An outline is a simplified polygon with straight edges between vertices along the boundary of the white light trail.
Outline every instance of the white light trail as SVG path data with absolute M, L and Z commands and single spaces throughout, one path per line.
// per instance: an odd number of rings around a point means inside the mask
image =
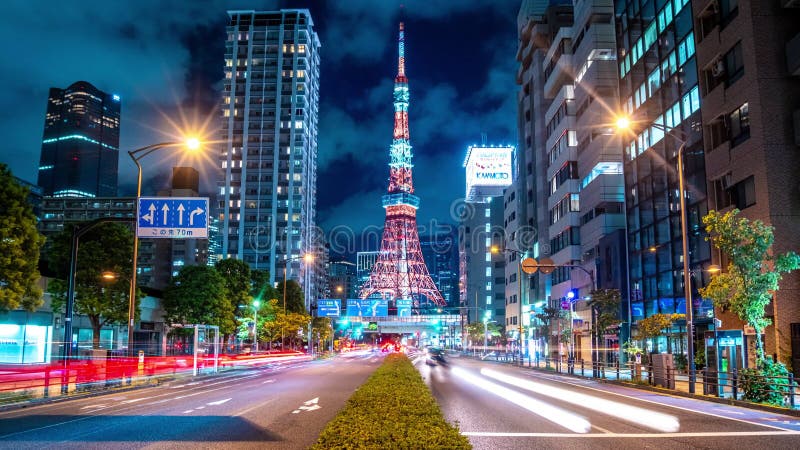
M 519 393 L 507 388 L 476 376 L 458 367 L 455 367 L 450 370 L 452 374 L 476 386 L 503 398 L 508 401 L 528 410 L 554 423 L 577 433 L 588 433 L 592 425 L 586 419 L 582 417 Z
M 481 369 L 481 374 L 499 381 L 516 386 L 520 388 L 569 403 L 583 407 L 633 423 L 664 432 L 677 432 L 680 427 L 679 420 L 674 416 L 651 411 L 646 409 L 567 390 L 553 386 L 534 382 L 511 376 L 489 369 Z

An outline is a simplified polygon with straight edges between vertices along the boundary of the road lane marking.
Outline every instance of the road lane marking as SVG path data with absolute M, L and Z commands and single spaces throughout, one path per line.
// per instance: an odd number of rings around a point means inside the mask
M 233 398 L 229 398 L 218 401 L 212 402 L 207 403 L 207 405 L 214 406 L 223 404 L 231 400 Z
M 515 404 L 543 418 L 572 431 L 579 433 L 586 433 L 590 430 L 591 426 L 590 422 L 583 417 L 562 409 L 540 401 L 533 398 L 471 374 L 465 370 L 458 367 L 452 367 L 451 373 L 473 385 Z
M 108 405 L 104 404 L 96 404 L 94 405 L 88 405 L 81 408 L 81 410 L 89 409 L 102 408 L 106 407 Z
M 143 397 L 141 398 L 132 399 L 128 400 L 125 400 L 120 403 L 124 404 L 128 404 L 137 402 L 145 400 L 152 398 L 153 397 Z
M 752 419 L 748 420 L 712 413 L 707 411 L 697 410 L 670 404 L 633 396 L 611 391 L 578 384 L 559 379 L 533 375 L 532 377 L 548 380 L 553 382 L 576 386 L 581 388 L 618 396 L 639 401 L 672 408 L 692 413 L 701 414 L 723 419 L 740 422 L 787 432 L 795 431 L 780 427 L 756 422 Z M 657 395 L 662 395 L 680 399 L 686 399 L 686 397 L 677 396 L 663 393 L 654 393 Z M 705 400 L 688 398 L 690 400 L 695 400 L 701 402 L 706 402 Z M 771 420 L 781 420 L 779 419 L 768 419 Z
M 192 413 L 195 410 L 191 409 L 189 410 L 183 411 L 184 414 Z
M 322 408 L 318 404 L 319 400 L 319 396 L 315 398 L 304 402 L 304 405 L 300 406 L 296 410 L 292 411 L 292 414 L 297 414 L 303 411 L 313 411 Z
M 275 380 L 273 379 L 269 379 L 271 380 L 266 380 L 261 383 L 262 384 L 266 384 L 275 382 Z
M 610 416 L 662 432 L 677 432 L 680 428 L 679 420 L 673 416 L 618 402 L 543 384 L 508 375 L 491 369 L 482 368 L 479 372 L 483 375 L 508 384 L 545 396 Z
M 674 438 L 697 437 L 741 437 L 764 436 L 795 436 L 800 435 L 800 431 L 764 431 L 742 432 L 689 432 L 667 433 L 579 433 L 524 433 L 510 432 L 506 433 L 502 432 L 466 432 L 462 431 L 461 434 L 465 436 L 484 437 L 540 437 L 563 438 L 633 438 L 637 439 L 650 438 Z

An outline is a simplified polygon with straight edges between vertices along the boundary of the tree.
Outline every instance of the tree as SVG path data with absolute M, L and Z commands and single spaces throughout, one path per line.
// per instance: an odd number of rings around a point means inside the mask
M 303 290 L 297 282 L 293 280 L 289 280 L 285 282 L 285 304 L 287 313 L 291 312 L 303 314 L 307 312 L 305 306 Z M 284 282 L 280 282 L 278 286 L 279 299 L 283 302 L 284 288 Z
M 40 250 L 45 238 L 39 234 L 36 228 L 36 218 L 28 201 L 28 190 L 16 182 L 5 164 L 0 164 L 0 311 L 14 310 L 20 307 L 32 312 L 43 304 L 42 292 L 37 283 L 40 277 L 38 266 Z
M 332 327 L 330 318 L 324 317 L 315 317 L 312 321 L 312 335 L 315 341 L 315 345 L 320 345 L 317 343 L 322 343 L 330 339 L 332 335 Z
M 658 352 L 658 343 L 655 339 L 663 334 L 665 330 L 671 327 L 674 322 L 685 319 L 685 314 L 668 314 L 658 313 L 637 321 L 637 327 L 639 334 L 639 338 L 645 341 L 652 339 L 654 340 L 653 352 Z
M 751 221 L 746 218 L 736 218 L 740 211 L 735 209 L 724 214 L 712 210 L 703 218 L 703 222 L 714 246 L 728 256 L 730 262 L 725 272 L 712 276 L 710 283 L 704 288 L 700 288 L 700 292 L 703 297 L 710 298 L 716 307 L 729 309 L 743 321 L 755 329 L 756 336 L 760 336 L 771 321 L 765 317 L 765 308 L 770 302 L 774 292 L 778 290 L 782 274 L 797 269 L 800 265 L 800 257 L 794 252 L 788 252 L 782 255 L 772 255 L 771 248 L 774 241 L 773 227 L 766 225 L 760 220 Z M 756 339 L 756 356 L 760 366 L 765 360 L 762 339 Z
M 544 307 L 541 313 L 536 314 L 536 318 L 540 320 L 542 324 L 542 336 L 546 339 L 548 344 L 553 344 L 553 339 L 554 331 L 557 331 L 559 322 L 567 317 L 568 312 L 558 307 Z M 560 336 L 556 336 L 556 344 L 569 342 L 569 337 L 562 332 Z
M 88 316 L 93 331 L 92 348 L 100 348 L 100 330 L 105 324 L 126 323 L 128 319 L 133 250 L 133 232 L 125 225 L 114 223 L 100 223 L 81 237 L 78 249 L 78 258 L 76 263 L 74 313 Z M 48 289 L 52 297 L 52 307 L 54 311 L 63 311 L 66 306 L 73 226 L 68 226 L 64 231 L 53 237 L 48 259 L 49 268 L 58 278 L 49 284 Z M 111 272 L 116 277 L 111 281 L 104 281 L 101 275 L 105 272 Z M 134 311 L 138 316 L 138 292 Z
M 247 315 L 246 311 L 251 311 L 251 270 L 249 265 L 241 260 L 229 258 L 217 262 L 214 267 L 223 278 L 225 289 L 225 295 L 235 312 L 235 316 Z
M 598 336 L 615 326 L 621 323 L 619 316 L 619 309 L 621 301 L 621 295 L 619 289 L 598 289 L 591 292 L 591 299 L 587 303 L 595 312 L 595 318 L 593 326 L 593 332 Z
M 164 292 L 163 306 L 165 311 L 165 320 L 171 324 L 202 324 L 219 326 L 220 332 L 227 335 L 235 331 L 235 319 L 233 306 L 229 300 L 225 298 L 226 291 L 224 278 L 212 267 L 200 265 L 183 267 Z

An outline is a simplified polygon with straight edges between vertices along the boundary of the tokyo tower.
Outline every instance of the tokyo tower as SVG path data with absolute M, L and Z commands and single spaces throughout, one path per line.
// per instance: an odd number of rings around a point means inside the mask
M 402 21 L 399 25 L 398 54 L 398 72 L 395 78 L 393 94 L 394 104 L 394 124 L 393 139 L 390 148 L 390 172 L 388 193 L 382 197 L 382 204 L 386 211 L 386 216 L 380 251 L 369 278 L 361 290 L 360 298 L 379 296 L 389 300 L 412 300 L 414 309 L 419 308 L 422 296 L 440 307 L 446 305 L 443 297 L 430 276 L 424 261 L 420 245 L 416 217 L 416 211 L 419 205 L 419 197 L 415 196 L 412 180 L 412 153 L 410 144 L 408 115 L 409 97 L 408 81 L 405 75 L 404 42 L 404 26 Z

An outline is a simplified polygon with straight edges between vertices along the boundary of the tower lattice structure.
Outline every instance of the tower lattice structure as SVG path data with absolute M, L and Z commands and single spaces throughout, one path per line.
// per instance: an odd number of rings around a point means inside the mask
M 398 54 L 398 71 L 394 84 L 393 96 L 394 100 L 394 124 L 393 139 L 390 148 L 390 172 L 388 193 L 382 197 L 382 204 L 386 211 L 386 216 L 380 251 L 369 278 L 361 290 L 360 297 L 365 298 L 379 294 L 383 298 L 391 300 L 404 299 L 413 300 L 414 309 L 419 308 L 422 297 L 440 306 L 446 305 L 444 299 L 432 279 L 425 264 L 420 246 L 416 217 L 419 199 L 414 193 L 412 178 L 412 148 L 410 144 L 408 117 L 409 95 L 408 81 L 405 72 L 404 43 L 404 26 L 402 21 L 399 25 Z

